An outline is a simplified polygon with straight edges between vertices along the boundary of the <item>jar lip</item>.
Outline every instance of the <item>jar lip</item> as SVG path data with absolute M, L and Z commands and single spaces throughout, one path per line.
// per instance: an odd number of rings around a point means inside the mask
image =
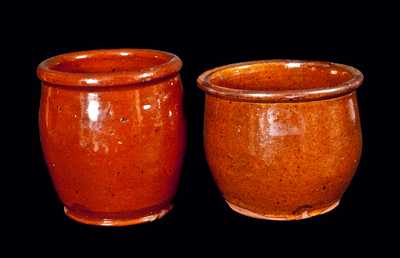
M 214 68 L 203 73 L 197 78 L 197 86 L 208 94 L 230 99 L 253 102 L 302 102 L 326 99 L 337 97 L 347 94 L 357 89 L 362 83 L 364 78 L 362 73 L 357 69 L 347 65 L 330 62 L 284 59 L 272 59 L 268 60 L 261 60 L 246 62 L 235 63 Z M 344 69 L 351 74 L 351 78 L 334 86 L 315 87 L 311 88 L 303 89 L 277 90 L 263 90 L 243 89 L 231 88 L 219 85 L 211 82 L 211 78 L 214 74 L 228 69 L 246 67 L 263 64 L 274 64 L 272 63 L 279 64 L 290 65 L 297 66 L 307 65 L 326 66 L 330 66 Z
M 171 53 L 163 51 L 148 49 L 101 49 L 99 50 L 92 50 L 73 52 L 57 55 L 49 58 L 40 63 L 37 68 L 37 77 L 43 82 L 51 84 L 64 86 L 91 87 L 104 86 L 129 85 L 148 82 L 170 76 L 179 72 L 182 66 L 182 62 L 179 57 Z M 80 72 L 62 71 L 55 68 L 57 65 L 82 59 L 101 58 L 114 58 L 117 60 L 122 57 L 126 58 L 130 56 L 151 59 L 165 59 L 165 61 L 159 64 L 150 66 L 139 70 L 137 69 L 108 72 Z

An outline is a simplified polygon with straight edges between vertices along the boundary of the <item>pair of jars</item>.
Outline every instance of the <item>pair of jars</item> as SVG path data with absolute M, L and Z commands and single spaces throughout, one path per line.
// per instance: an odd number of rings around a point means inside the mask
M 182 63 L 178 57 L 170 53 L 144 49 L 120 49 L 77 52 L 56 56 L 41 62 L 37 71 L 42 83 L 42 90 L 39 119 L 41 142 L 49 172 L 57 192 L 64 205 L 65 214 L 76 221 L 88 224 L 119 226 L 148 222 L 162 217 L 171 210 L 181 171 L 186 139 L 182 84 L 179 74 Z M 359 71 L 351 67 L 334 63 L 282 60 L 266 60 L 228 65 L 207 71 L 198 78 L 198 86 L 206 92 L 204 120 L 204 143 L 207 160 L 215 181 L 228 205 L 236 212 L 255 218 L 278 220 L 293 220 L 306 218 L 327 212 L 336 207 L 355 173 L 360 156 L 362 142 L 356 92 L 364 77 Z

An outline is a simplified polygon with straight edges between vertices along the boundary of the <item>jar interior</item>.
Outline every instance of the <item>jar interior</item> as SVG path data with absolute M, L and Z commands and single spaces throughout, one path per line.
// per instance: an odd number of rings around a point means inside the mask
M 352 79 L 352 73 L 343 67 L 334 64 L 328 63 L 309 62 L 305 63 L 299 62 L 292 62 L 279 61 L 275 62 L 270 62 L 250 64 L 245 64 L 215 71 L 210 75 L 209 80 L 212 84 L 227 88 L 249 90 L 271 91 L 296 90 L 334 87 Z
M 157 55 L 155 54 L 149 55 L 120 52 L 121 53 L 111 53 L 104 55 L 84 55 L 76 56 L 72 59 L 67 59 L 52 65 L 51 69 L 62 72 L 75 73 L 102 73 L 125 72 L 135 72 L 148 69 L 157 66 L 161 65 L 170 61 L 171 57 L 166 55 Z

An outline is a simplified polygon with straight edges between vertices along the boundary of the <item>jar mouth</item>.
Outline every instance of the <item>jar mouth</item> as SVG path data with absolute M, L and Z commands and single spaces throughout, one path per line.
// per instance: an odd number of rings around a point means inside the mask
M 197 80 L 198 87 L 205 91 L 206 93 L 225 98 L 234 99 L 245 101 L 264 102 L 298 102 L 309 101 L 333 98 L 347 94 L 353 91 L 359 87 L 363 80 L 363 76 L 360 71 L 350 66 L 329 62 L 313 61 L 291 60 L 261 60 L 259 61 L 245 62 L 232 64 L 219 67 L 209 70 L 200 75 Z
M 179 72 L 182 66 L 182 61 L 174 54 L 162 51 L 147 49 L 106 49 L 102 50 L 93 50 L 67 53 L 52 57 L 40 63 L 37 69 L 37 75 L 41 81 L 51 84 L 67 86 L 87 86 L 91 87 L 102 86 L 128 85 L 148 82 L 170 76 Z

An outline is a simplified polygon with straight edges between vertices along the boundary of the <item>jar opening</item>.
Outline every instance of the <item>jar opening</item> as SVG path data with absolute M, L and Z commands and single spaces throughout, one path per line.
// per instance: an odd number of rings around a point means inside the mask
M 101 56 L 96 56 L 90 57 L 87 55 L 82 55 L 78 56 L 71 60 L 65 60 L 65 62 L 56 63 L 48 68 L 61 72 L 72 73 L 110 73 L 127 71 L 136 72 L 144 69 L 148 69 L 153 67 L 158 66 L 170 60 L 171 59 L 164 56 L 149 57 L 134 55 L 129 55 L 129 53 L 122 52 L 117 55 Z
M 362 83 L 362 74 L 354 68 L 344 65 L 326 62 L 287 60 L 267 60 L 263 61 L 258 61 L 234 64 L 213 69 L 204 73 L 198 78 L 198 86 L 208 93 L 224 97 L 248 100 L 253 100 L 270 102 L 293 101 L 302 101 L 336 97 L 350 92 L 356 89 Z
M 47 59 L 39 65 L 37 70 L 38 76 L 42 81 L 52 84 L 71 86 L 103 86 L 124 85 L 140 83 L 162 78 L 178 72 L 183 64 L 177 56 L 167 52 L 145 49 L 111 49 L 109 50 L 97 50 L 76 52 L 60 55 Z

